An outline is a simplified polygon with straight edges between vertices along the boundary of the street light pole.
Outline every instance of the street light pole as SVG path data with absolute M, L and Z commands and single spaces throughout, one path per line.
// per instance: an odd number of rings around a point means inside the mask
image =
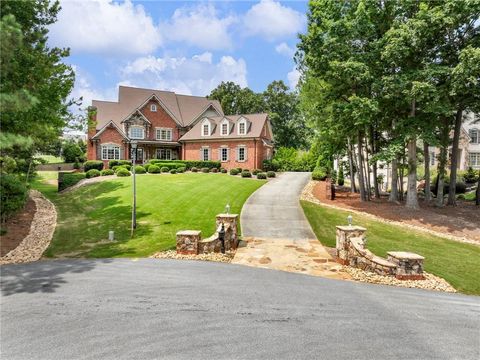
M 131 141 L 131 149 L 133 153 L 132 156 L 132 162 L 133 184 L 133 199 L 132 216 L 131 233 L 131 237 L 133 237 L 133 233 L 136 228 L 136 183 L 135 168 L 136 158 L 137 142 L 135 141 Z

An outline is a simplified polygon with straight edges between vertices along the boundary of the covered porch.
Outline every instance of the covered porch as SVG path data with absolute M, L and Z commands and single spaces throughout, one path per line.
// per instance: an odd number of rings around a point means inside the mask
M 181 159 L 181 144 L 177 142 L 170 142 L 150 141 L 146 140 L 142 141 L 141 140 L 137 142 L 136 164 L 142 164 L 147 163 L 150 159 L 173 160 L 177 160 Z M 133 159 L 133 155 L 130 149 L 131 156 Z

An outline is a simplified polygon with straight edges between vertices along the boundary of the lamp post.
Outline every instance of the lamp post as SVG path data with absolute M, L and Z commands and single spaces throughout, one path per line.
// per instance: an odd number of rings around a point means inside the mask
M 347 219 L 349 226 L 352 226 L 353 218 L 351 214 L 347 216 Z
M 130 143 L 131 145 L 132 156 L 132 160 L 133 186 L 133 199 L 132 216 L 131 233 L 131 237 L 133 237 L 133 233 L 136 228 L 136 184 L 135 167 L 136 159 L 137 141 L 132 140 Z

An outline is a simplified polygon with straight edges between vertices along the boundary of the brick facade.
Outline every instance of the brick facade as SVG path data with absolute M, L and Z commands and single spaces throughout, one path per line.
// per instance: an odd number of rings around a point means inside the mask
M 145 105 L 140 111 L 151 123 L 148 130 L 150 130 L 146 134 L 146 140 L 156 140 L 156 128 L 167 128 L 172 129 L 172 141 L 178 141 L 180 134 L 179 130 L 180 128 L 178 125 L 160 104 L 153 100 Z M 157 111 L 153 113 L 150 109 L 152 104 L 157 105 Z

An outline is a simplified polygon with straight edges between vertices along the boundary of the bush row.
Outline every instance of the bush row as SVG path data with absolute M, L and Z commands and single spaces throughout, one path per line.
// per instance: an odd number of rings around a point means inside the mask
M 76 184 L 81 180 L 87 177 L 85 173 L 75 173 L 59 172 L 58 175 L 58 191 L 61 191 L 67 188 Z
M 174 168 L 177 169 L 180 167 L 185 167 L 188 171 L 194 167 L 198 169 L 205 168 L 213 169 L 214 168 L 220 169 L 221 165 L 220 161 L 203 161 L 181 160 L 165 160 L 153 159 L 149 160 L 149 164 L 154 164 L 162 167 L 166 166 L 170 169 Z
M 0 206 L 1 222 L 3 223 L 11 216 L 23 208 L 26 202 L 27 198 L 27 188 L 24 181 L 21 181 L 17 175 L 11 174 L 7 174 L 1 173 L 0 190 Z

